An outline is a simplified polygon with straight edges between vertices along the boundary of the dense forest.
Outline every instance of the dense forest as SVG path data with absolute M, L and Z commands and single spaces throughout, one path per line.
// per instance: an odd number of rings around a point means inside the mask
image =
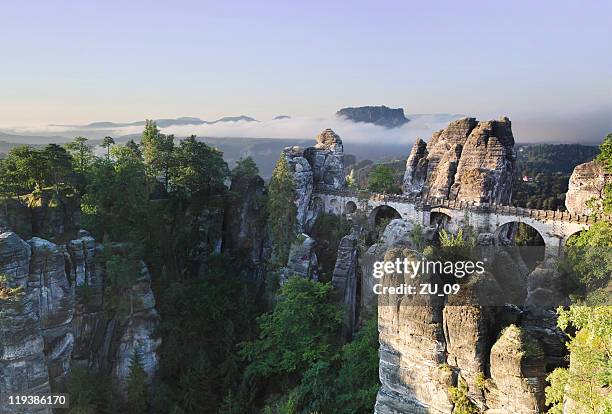
M 111 282 L 107 288 L 114 299 L 105 306 L 110 314 L 126 311 L 128 291 L 138 276 L 138 264 L 142 259 L 150 270 L 161 321 L 157 334 L 161 338 L 159 378 L 151 387 L 147 386 L 138 353 L 133 358 L 127 390 L 127 402 L 122 403 L 108 374 L 75 367 L 69 385 L 72 413 L 190 413 L 311 412 L 324 410 L 342 413 L 371 412 L 378 387 L 377 331 L 375 318 L 365 323 L 349 343 L 342 337 L 342 311 L 328 283 L 292 278 L 279 288 L 278 272 L 295 237 L 292 180 L 281 157 L 268 187 L 251 202 L 260 205 L 261 236 L 273 252 L 255 265 L 242 246 L 231 246 L 227 219 L 249 194 L 240 190 L 241 183 L 264 185 L 252 158 L 240 159 L 231 171 L 219 151 L 192 137 L 180 140 L 160 132 L 154 122 L 147 122 L 140 141 L 117 145 L 110 136 L 102 141 L 103 156 L 97 156 L 86 138 L 78 137 L 66 146 L 52 144 L 36 148 L 24 146 L 11 149 L 0 165 L 0 189 L 4 200 L 19 199 L 34 207 L 42 204 L 68 209 L 76 204 L 82 215 L 80 224 L 106 246 L 119 243 L 125 247 L 119 253 L 105 246 L 106 266 Z M 347 229 L 335 216 L 324 216 L 329 226 L 319 226 L 319 237 L 329 243 L 322 257 L 325 267 L 332 269 L 339 240 Z M 17 295 L 2 283 L 2 299 Z
M 20 147 L 12 149 L 0 164 L 0 190 L 4 199 L 19 198 L 34 206 L 44 203 L 69 208 L 76 199 L 82 215 L 82 225 L 106 246 L 119 242 L 125 247 L 119 252 L 105 246 L 105 260 L 111 282 L 107 288 L 115 299 L 106 305 L 110 314 L 125 311 L 128 290 L 135 281 L 137 264 L 142 260 L 149 266 L 161 321 L 157 334 L 161 339 L 159 376 L 155 384 L 146 384 L 138 353 L 133 356 L 125 402 L 116 396 L 116 386 L 106 374 L 82 368 L 74 369 L 70 378 L 71 413 L 299 413 L 371 413 L 378 387 L 378 337 L 376 317 L 364 322 L 350 342 L 342 334 L 342 310 L 328 281 L 340 238 L 350 230 L 342 218 L 323 214 L 315 226 L 323 272 L 320 282 L 293 277 L 279 285 L 280 269 L 287 259 L 289 245 L 296 240 L 293 181 L 286 162 L 281 156 L 267 185 L 254 201 L 261 206 L 259 219 L 268 255 L 256 264 L 242 247 L 232 246 L 223 212 L 229 214 L 249 196 L 243 185 L 264 185 L 251 158 L 240 159 L 231 171 L 220 152 L 193 136 L 179 141 L 160 132 L 154 122 L 147 122 L 140 141 L 117 146 L 109 136 L 102 143 L 104 154 L 97 157 L 87 139 L 80 136 L 64 147 L 52 144 L 40 148 Z M 577 276 L 576 284 L 590 288 L 575 297 L 577 306 L 559 310 L 559 326 L 568 332 L 572 363 L 551 373 L 547 399 L 553 413 L 561 413 L 564 392 L 568 392 L 585 413 L 610 412 L 610 399 L 593 390 L 612 386 L 611 348 L 612 316 L 609 304 L 609 276 L 611 272 L 612 222 L 602 221 L 570 242 L 563 269 Z M 524 148 L 521 174 L 569 174 L 567 163 L 594 156 L 590 147 L 569 146 L 561 152 L 570 158 L 553 163 L 558 149 L 541 146 Z M 396 185 L 390 168 L 374 168 L 370 174 L 372 191 Z M 602 144 L 599 159 L 612 172 L 612 134 Z M 0 279 L 0 299 L 9 300 L 17 295 Z M 612 189 L 608 191 L 599 214 L 612 212 Z M 469 242 L 461 234 L 442 238 L 452 245 Z M 555 208 L 557 202 L 545 200 L 533 207 Z

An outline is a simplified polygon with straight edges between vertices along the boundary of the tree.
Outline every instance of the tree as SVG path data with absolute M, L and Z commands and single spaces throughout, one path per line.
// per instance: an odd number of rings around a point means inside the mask
M 570 339 L 567 345 L 570 355 L 570 363 L 568 368 L 556 368 L 547 378 L 551 385 L 546 388 L 546 403 L 552 406 L 550 413 L 555 414 L 567 413 L 572 414 L 598 414 L 612 412 L 612 401 L 609 390 L 612 385 L 612 306 L 572 306 L 567 310 L 559 308 L 558 313 L 559 317 L 558 322 L 559 327 L 569 333 Z M 575 336 L 570 335 L 571 330 L 576 330 Z
M 142 364 L 142 359 L 139 350 L 135 350 L 130 363 L 130 370 L 127 382 L 127 404 L 128 412 L 132 414 L 144 414 L 148 412 L 148 394 L 146 381 L 147 377 Z
M 54 186 L 57 192 L 60 185 L 67 184 L 73 171 L 73 165 L 72 157 L 66 149 L 56 144 L 48 144 L 43 150 L 43 156 L 46 161 L 47 171 L 47 183 Z
M 342 311 L 334 300 L 333 289 L 330 283 L 325 284 L 292 276 L 280 289 L 278 300 L 273 312 L 265 314 L 256 319 L 261 333 L 258 339 L 242 344 L 241 355 L 248 360 L 247 374 L 270 378 L 280 376 L 281 382 L 289 380 L 291 375 L 304 372 L 317 362 L 330 360 L 336 349 L 342 320 Z
M 291 243 L 295 240 L 296 234 L 296 224 L 297 208 L 295 202 L 295 187 L 292 174 L 284 155 L 281 155 L 273 171 L 269 186 L 268 210 L 270 230 L 275 257 L 278 265 L 283 265 L 286 263 Z
M 116 146 L 112 149 L 114 161 L 99 157 L 90 167 L 87 176 L 87 191 L 82 200 L 81 207 L 85 226 L 101 239 L 105 236 L 109 236 L 113 240 L 142 239 L 149 209 L 149 187 L 144 164 L 130 149 L 124 146 Z
M 147 120 L 141 138 L 141 144 L 145 163 L 149 168 L 150 174 L 156 178 L 162 178 L 165 192 L 168 192 L 170 169 L 173 161 L 174 141 L 174 136 L 162 134 L 157 127 L 155 121 Z
M 106 149 L 107 155 L 107 159 L 111 158 L 110 157 L 110 149 L 115 143 L 114 139 L 112 137 L 108 136 L 105 136 L 100 146 Z
M 79 173 L 83 175 L 86 173 L 87 169 L 94 159 L 95 158 L 91 146 L 87 144 L 88 140 L 87 138 L 80 136 L 74 138 L 72 142 L 65 145 L 67 149 L 73 157 L 75 164 L 75 168 Z
M 188 197 L 196 195 L 203 195 L 208 196 L 222 192 L 224 188 L 224 181 L 229 176 L 229 171 L 227 165 L 223 159 L 222 152 L 199 141 L 193 135 L 181 141 L 180 145 L 176 148 L 174 156 L 174 164 L 170 173 L 170 177 L 171 191 L 182 195 Z
M 259 174 L 259 170 L 255 162 L 252 157 L 249 156 L 245 158 L 241 158 L 237 161 L 235 166 L 231 173 L 232 178 L 240 176 L 255 176 Z
M 6 159 L 2 160 L 1 178 L 1 182 L 4 192 L 8 195 L 19 195 L 26 194 L 36 189 L 42 189 L 48 176 L 48 167 L 46 159 L 40 151 L 27 146 L 12 148 L 9 152 Z
M 396 188 L 394 175 L 392 167 L 380 164 L 374 167 L 370 172 L 368 176 L 368 190 L 374 192 L 379 193 L 383 193 L 394 192 Z

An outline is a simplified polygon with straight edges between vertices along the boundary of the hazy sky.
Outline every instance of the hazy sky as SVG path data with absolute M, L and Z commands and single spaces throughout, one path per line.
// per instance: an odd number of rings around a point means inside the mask
M 343 1 L 98 1 L 0 1 L 0 124 L 58 123 L 80 123 L 103 120 L 126 121 L 160 117 L 195 116 L 207 119 L 243 113 L 264 120 L 279 114 L 316 117 L 332 115 L 339 107 L 382 104 L 405 108 L 408 113 L 460 113 L 484 117 L 506 115 L 514 119 L 548 119 L 550 124 L 575 119 L 574 124 L 591 120 L 610 126 L 612 103 L 612 3 L 607 1 Z

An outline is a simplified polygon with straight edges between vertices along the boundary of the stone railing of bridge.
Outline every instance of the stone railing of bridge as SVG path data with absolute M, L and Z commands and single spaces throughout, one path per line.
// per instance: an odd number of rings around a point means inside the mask
M 601 216 L 596 218 L 590 215 L 578 214 L 572 214 L 566 211 L 554 210 L 545 210 L 533 209 L 490 203 L 483 203 L 454 200 L 442 198 L 392 194 L 387 194 L 375 193 L 363 190 L 342 189 L 338 190 L 316 187 L 312 195 L 317 194 L 336 195 L 340 197 L 345 197 L 382 202 L 394 202 L 412 204 L 416 205 L 420 209 L 426 209 L 442 207 L 450 209 L 461 210 L 467 210 L 484 213 L 502 214 L 525 217 L 529 217 L 540 220 L 555 220 L 589 224 L 593 223 L 600 220 L 607 220 L 612 221 L 612 216 Z

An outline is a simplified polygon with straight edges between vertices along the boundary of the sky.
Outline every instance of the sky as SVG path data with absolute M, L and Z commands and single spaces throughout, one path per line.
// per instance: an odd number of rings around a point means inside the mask
M 208 120 L 244 114 L 264 121 L 282 113 L 310 119 L 332 116 L 341 106 L 382 105 L 404 108 L 407 113 L 459 113 L 488 119 L 508 115 L 525 139 L 592 140 L 612 129 L 612 2 L 603 1 L 351 1 L 85 1 L 0 1 L 0 125 L 65 124 L 193 116 Z

